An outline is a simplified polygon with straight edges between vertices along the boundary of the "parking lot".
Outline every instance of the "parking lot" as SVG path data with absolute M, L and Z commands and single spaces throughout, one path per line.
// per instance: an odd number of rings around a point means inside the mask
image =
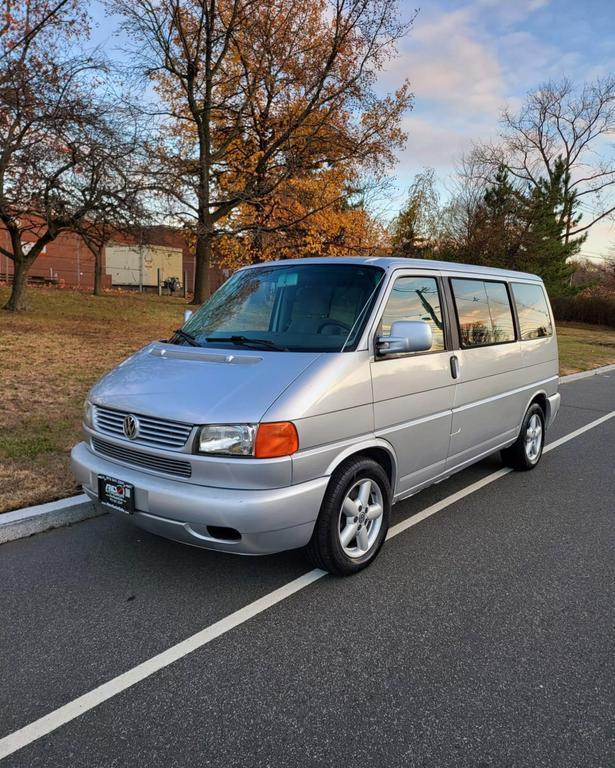
M 547 439 L 552 445 L 534 473 L 504 473 L 497 455 L 394 507 L 393 534 L 373 567 L 345 580 L 314 572 L 301 551 L 260 558 L 240 558 L 182 546 L 136 529 L 111 514 L 0 546 L 0 756 L 5 766 L 438 766 L 584 766 L 615 766 L 615 524 L 615 372 L 562 384 L 562 409 Z M 98 688 L 181 643 L 171 654 L 102 690 Z M 59 710 L 79 698 L 74 711 Z

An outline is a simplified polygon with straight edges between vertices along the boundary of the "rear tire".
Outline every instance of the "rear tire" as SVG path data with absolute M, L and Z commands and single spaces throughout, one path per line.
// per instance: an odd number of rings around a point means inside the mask
M 339 467 L 331 477 L 311 539 L 307 547 L 307 553 L 314 565 L 335 575 L 346 576 L 357 572 L 368 566 L 376 557 L 385 539 L 389 526 L 391 503 L 391 489 L 387 474 L 379 464 L 370 458 L 359 456 L 350 458 Z
M 505 464 L 518 471 L 528 471 L 534 469 L 539 462 L 543 452 L 545 432 L 545 419 L 542 408 L 535 402 L 530 407 L 525 415 L 518 438 L 513 445 L 501 451 L 501 455 Z

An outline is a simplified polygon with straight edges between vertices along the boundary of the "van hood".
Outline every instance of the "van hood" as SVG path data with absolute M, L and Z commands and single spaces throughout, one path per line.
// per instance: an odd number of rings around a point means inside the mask
M 126 360 L 95 384 L 88 397 L 95 404 L 124 411 L 193 424 L 216 423 L 255 423 L 260 421 L 267 410 L 292 382 L 322 354 L 235 349 L 227 350 L 181 346 L 158 342 L 149 345 Z

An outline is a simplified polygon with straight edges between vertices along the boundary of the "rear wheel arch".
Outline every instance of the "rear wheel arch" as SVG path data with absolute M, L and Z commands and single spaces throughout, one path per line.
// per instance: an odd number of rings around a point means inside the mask
M 543 412 L 546 421 L 548 422 L 548 415 L 549 405 L 547 396 L 545 392 L 540 392 L 534 396 L 530 403 L 529 402 L 528 408 L 534 403 L 538 404 L 541 408 Z
M 545 422 L 545 425 L 549 423 L 549 415 L 550 407 L 548 397 L 544 390 L 540 390 L 533 393 L 531 397 L 529 398 L 523 411 L 521 417 L 519 424 L 519 430 L 520 430 L 527 413 L 533 404 L 537 404 L 542 410 Z

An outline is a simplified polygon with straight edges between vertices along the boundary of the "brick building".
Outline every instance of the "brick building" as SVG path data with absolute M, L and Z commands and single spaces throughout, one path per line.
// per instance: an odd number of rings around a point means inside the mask
M 177 277 L 182 283 L 186 272 L 188 292 L 192 291 L 194 282 L 195 256 L 181 231 L 170 227 L 155 226 L 142 228 L 130 233 L 117 233 L 106 245 L 103 251 L 103 287 L 120 287 L 156 286 L 157 269 L 161 267 L 162 281 L 167 277 Z M 44 283 L 74 288 L 92 289 L 94 284 L 94 257 L 80 237 L 72 232 L 63 232 L 55 240 L 48 244 L 34 263 L 29 274 L 30 282 Z M 13 263 L 6 255 L 0 253 L 0 281 L 8 282 L 12 281 Z M 215 267 L 212 271 L 212 285 L 215 289 L 225 280 L 227 275 Z M 10 243 L 7 231 L 0 228 L 0 245 L 10 250 Z

